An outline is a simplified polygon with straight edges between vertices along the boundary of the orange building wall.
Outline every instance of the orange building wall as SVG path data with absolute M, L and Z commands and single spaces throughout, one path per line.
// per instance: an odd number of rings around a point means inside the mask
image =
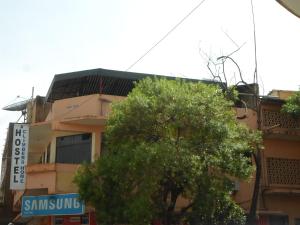
M 65 99 L 55 101 L 52 106 L 52 109 L 47 117 L 46 121 L 57 121 L 65 119 L 72 119 L 84 116 L 107 116 L 111 109 L 110 105 L 112 102 L 116 102 L 126 98 L 121 96 L 115 96 L 95 94 L 93 95 L 83 96 Z
M 273 139 L 272 139 L 264 139 L 264 141 L 263 143 L 265 148 L 264 152 L 264 156 L 267 157 L 273 157 L 295 159 L 300 159 L 300 141 L 294 140 Z

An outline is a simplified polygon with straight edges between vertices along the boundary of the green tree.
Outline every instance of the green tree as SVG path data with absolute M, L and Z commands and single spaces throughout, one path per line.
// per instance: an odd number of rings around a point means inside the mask
M 299 118 L 300 116 L 300 91 L 296 91 L 292 96 L 290 96 L 282 107 L 282 112 L 287 113 L 294 117 L 295 118 Z
M 182 224 L 188 221 L 193 221 L 197 224 L 243 224 L 245 220 L 243 212 L 234 202 L 231 198 L 232 188 L 232 179 L 247 179 L 253 171 L 248 155 L 260 141 L 259 135 L 236 122 L 234 112 L 232 108 L 233 103 L 225 98 L 223 92 L 217 86 L 179 80 L 153 79 L 148 78 L 139 82 L 125 100 L 114 105 L 108 120 L 106 130 L 106 141 L 108 152 L 91 164 L 82 166 L 78 171 L 74 181 L 78 185 L 80 194 L 83 200 L 95 207 L 98 218 L 103 224 L 132 224 L 139 225 L 148 224 L 157 219 L 164 225 L 177 224 Z

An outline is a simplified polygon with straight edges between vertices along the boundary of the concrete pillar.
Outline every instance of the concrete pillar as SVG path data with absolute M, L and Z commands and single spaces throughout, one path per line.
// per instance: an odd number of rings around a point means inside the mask
M 50 163 L 55 163 L 56 157 L 56 136 L 54 136 L 51 141 L 50 154 Z
M 92 154 L 91 161 L 94 162 L 100 155 L 101 138 L 101 134 L 100 131 L 97 131 L 92 133 Z

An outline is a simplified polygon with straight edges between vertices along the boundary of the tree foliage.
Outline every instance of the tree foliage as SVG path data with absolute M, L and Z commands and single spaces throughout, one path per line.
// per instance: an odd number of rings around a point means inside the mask
M 255 147 L 260 141 L 259 135 L 236 122 L 231 102 L 226 99 L 223 92 L 217 86 L 200 83 L 193 83 L 180 80 L 152 79 L 148 78 L 139 82 L 125 100 L 114 105 L 108 120 L 106 130 L 106 141 L 108 152 L 91 164 L 82 166 L 78 171 L 75 178 L 75 182 L 78 186 L 81 197 L 88 203 L 95 207 L 98 218 L 104 224 L 132 224 L 139 225 L 148 224 L 157 219 L 163 224 L 182 224 L 188 221 L 193 221 L 197 224 L 241 224 L 245 221 L 243 211 L 231 200 L 232 186 L 232 179 L 247 179 L 251 174 L 253 170 L 247 153 L 254 151 Z
M 296 91 L 292 96 L 290 96 L 282 107 L 282 112 L 287 113 L 294 117 L 295 118 L 299 118 L 300 116 L 300 91 Z

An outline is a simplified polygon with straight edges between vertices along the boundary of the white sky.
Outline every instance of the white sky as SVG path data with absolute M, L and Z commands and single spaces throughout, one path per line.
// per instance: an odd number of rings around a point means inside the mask
M 0 0 L 0 74 L 1 78 L 0 95 L 0 107 L 16 101 L 17 95 L 28 99 L 31 95 L 31 88 L 35 86 L 35 95 L 46 95 L 49 86 L 55 74 L 95 68 L 102 68 L 120 70 L 125 70 L 153 45 L 200 2 L 200 0 L 109 0 L 28 0 L 24 1 L 16 0 Z M 129 71 L 137 72 L 197 78 L 212 78 L 206 67 L 206 61 L 198 51 L 204 52 L 214 59 L 219 56 L 228 54 L 236 49 L 234 43 L 226 36 L 224 31 L 239 45 L 246 43 L 239 51 L 232 56 L 240 66 L 243 73 L 244 80 L 250 83 L 253 81 L 254 64 L 253 31 L 250 0 L 206 0 L 193 14 L 148 55 Z M 272 89 L 284 89 L 297 90 L 300 84 L 299 72 L 300 32 L 300 19 L 291 14 L 274 0 L 253 0 L 256 23 L 258 63 L 258 72 L 261 94 L 266 94 Z M 0 153 L 2 152 L 7 128 L 9 122 L 15 122 L 21 114 L 0 110 Z M 234 83 L 234 71 L 228 69 L 227 79 Z

